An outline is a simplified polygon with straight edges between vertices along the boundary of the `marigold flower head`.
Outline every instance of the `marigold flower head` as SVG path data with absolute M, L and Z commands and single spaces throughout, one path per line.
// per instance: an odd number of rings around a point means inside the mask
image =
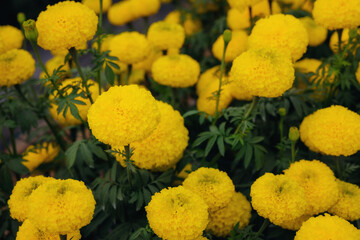
M 65 118 L 63 114 L 63 110 L 59 115 L 57 109 L 58 107 L 56 103 L 52 103 L 49 111 L 51 115 L 57 122 L 63 126 L 67 126 L 76 125 L 80 124 L 87 119 L 87 114 L 91 104 L 90 99 L 79 96 L 74 99 L 80 101 L 86 104 L 75 104 L 78 110 L 80 116 L 82 120 L 78 119 L 73 116 L 69 110 L 66 113 Z M 74 87 L 78 87 L 80 89 L 76 92 L 79 94 L 81 90 L 86 94 L 85 88 L 82 87 L 82 80 L 79 76 L 78 78 L 67 79 L 62 82 L 59 88 L 62 89 L 66 88 L 66 94 L 69 95 L 73 92 Z M 91 95 L 93 100 L 95 101 L 99 95 L 99 88 L 98 83 L 92 80 L 88 80 L 87 83 L 89 86 L 89 91 Z M 51 94 L 50 99 L 52 99 L 55 97 Z M 57 95 L 56 91 L 54 94 Z
M 286 52 L 290 52 L 291 58 L 295 61 L 301 58 L 305 52 L 306 52 L 309 40 L 308 34 L 305 28 L 299 19 L 297 19 L 291 15 L 276 14 L 258 21 L 256 23 L 249 38 L 249 48 L 276 48 Z
M 55 179 L 42 176 L 23 178 L 18 181 L 13 189 L 8 201 L 8 205 L 10 210 L 10 214 L 12 218 L 22 222 L 29 218 L 29 206 L 30 208 L 29 198 L 33 192 L 40 186 L 46 183 L 51 181 L 55 181 Z
M 41 12 L 37 19 L 36 26 L 39 34 L 38 41 L 38 45 L 47 50 L 68 49 L 80 46 L 92 39 L 97 29 L 98 19 L 94 11 L 79 2 L 69 1 L 63 1 L 51 6 L 49 5 L 46 10 Z
M 275 175 L 271 173 L 266 173 L 256 180 L 251 187 L 251 199 L 252 206 L 261 217 L 268 218 L 273 224 L 280 225 L 296 219 L 305 214 L 308 208 L 308 205 L 306 201 L 304 190 L 298 185 L 296 181 L 284 175 Z
M 160 21 L 153 23 L 149 28 L 147 35 L 148 40 L 155 46 L 160 49 L 162 50 L 166 50 L 171 48 L 175 48 L 180 49 L 182 46 L 184 42 L 185 38 L 185 32 L 183 27 L 179 24 L 170 22 L 163 21 Z
M 28 218 L 35 226 L 35 227 L 44 232 L 65 235 L 73 232 L 90 223 L 93 217 L 95 206 L 95 202 L 94 197 L 90 189 L 87 188 L 83 182 L 71 179 L 59 180 L 49 182 L 40 186 L 33 192 L 29 198 L 29 211 Z
M 224 237 L 229 236 L 231 231 L 236 224 L 239 223 L 239 229 L 246 227 L 249 223 L 251 216 L 251 206 L 249 202 L 244 195 L 239 192 L 236 192 L 227 206 L 214 212 L 209 212 L 209 218 L 210 220 L 206 230 L 210 231 L 213 234 L 218 237 Z
M 3 25 L 5 26 L 0 26 L 0 54 L 2 54 L 12 49 L 20 49 L 23 43 L 24 37 L 21 31 L 15 27 L 8 25 Z
M 109 8 L 107 16 L 110 23 L 117 26 L 123 25 L 132 21 L 136 19 L 136 17 L 133 12 L 132 5 L 132 1 L 121 1 L 114 4 Z
M 198 81 L 196 85 L 196 92 L 198 95 L 202 95 L 202 91 L 203 93 L 207 88 L 210 83 L 211 85 L 211 83 L 219 80 L 220 72 L 220 65 L 218 65 L 208 69 L 201 74 Z
M 261 0 L 260 2 L 252 6 L 251 14 L 253 19 L 254 18 L 256 17 L 261 18 L 266 17 L 271 15 L 270 6 L 269 1 L 265 0 Z
M 159 0 L 130 0 L 132 7 L 133 14 L 138 18 L 139 17 L 145 17 L 150 16 L 156 14 L 159 10 L 161 5 L 161 1 Z
M 347 221 L 337 216 L 332 216 L 326 213 L 323 217 L 322 215 L 315 217 L 313 217 L 306 221 L 297 232 L 294 240 L 322 240 L 326 239 L 337 240 L 356 240 L 360 239 L 360 231 L 355 227 Z
M 150 136 L 140 141 L 131 143 L 131 147 L 135 149 L 132 159 L 135 165 L 141 168 L 156 171 L 165 171 L 174 166 L 181 158 L 188 144 L 189 137 L 188 136 L 188 131 L 184 125 L 184 120 L 178 111 L 174 110 L 171 105 L 158 101 L 156 102 L 161 115 L 160 121 L 155 130 L 151 134 Z M 116 156 L 116 158 L 124 167 L 126 165 L 122 156 Z M 118 147 L 114 146 L 112 147 L 116 149 Z
M 32 77 L 35 71 L 35 61 L 29 52 L 25 50 L 21 49 L 12 49 L 0 55 L 0 86 L 6 86 L 10 87 L 16 84 L 20 84 L 25 81 Z
M 225 62 L 230 62 L 232 61 L 238 56 L 242 53 L 247 50 L 247 48 L 248 36 L 246 32 L 242 30 L 237 30 L 239 31 L 232 31 L 232 37 L 227 47 L 225 55 Z M 217 59 L 221 61 L 223 57 L 224 46 L 224 42 L 223 35 L 220 35 L 214 43 L 212 47 L 212 51 L 214 55 Z
M 111 55 L 117 57 L 119 61 L 127 64 L 131 64 L 139 62 L 145 59 L 151 52 L 151 48 L 150 44 L 144 35 L 140 33 L 136 32 L 124 32 L 114 36 L 111 40 L 109 44 L 109 50 L 111 51 Z
M 36 228 L 31 221 L 27 220 L 25 220 L 23 224 L 19 227 L 19 229 L 17 233 L 16 240 L 60 240 L 60 235 L 51 233 L 44 232 Z M 72 240 L 79 240 L 81 239 L 81 235 L 79 230 L 75 230 L 74 232 L 67 234 L 67 238 L 68 238 Z
M 325 42 L 325 41 L 327 38 L 327 34 L 328 30 L 322 26 L 318 25 L 311 17 L 307 16 L 307 17 L 300 18 L 301 23 L 302 22 L 308 33 L 309 41 L 309 46 L 314 47 L 318 46 Z
M 360 0 L 350 0 L 352 1 L 344 0 L 318 0 L 314 3 L 313 14 L 314 20 L 319 24 L 330 30 L 340 29 L 347 28 L 357 28 L 360 24 Z
M 181 87 L 183 88 L 193 86 L 198 80 L 200 72 L 200 66 L 198 62 L 189 56 L 184 54 L 174 54 L 160 57 L 153 63 L 152 70 L 153 77 L 155 81 L 163 85 L 174 87 Z
M 128 78 L 128 83 L 129 85 L 134 84 L 140 84 L 145 81 L 145 70 L 141 69 L 132 69 L 129 77 Z M 127 69 L 126 71 L 121 73 L 120 77 L 121 83 L 125 85 L 125 81 L 127 77 L 128 73 Z
M 240 0 L 242 1 L 236 0 L 227 0 L 227 1 L 231 8 L 236 8 L 240 10 L 244 10 L 242 9 L 246 8 L 250 6 L 253 6 L 257 4 L 263 0 Z
M 154 62 L 163 55 L 162 51 L 156 47 L 151 44 L 151 50 L 149 54 L 144 60 L 137 63 L 133 64 L 133 69 L 141 69 L 146 71 L 147 72 L 151 72 L 151 69 Z
M 360 115 L 342 106 L 334 105 L 333 106 L 318 110 L 312 114 L 304 118 L 300 126 L 300 138 L 311 151 L 317 152 L 328 155 L 338 156 L 342 155 L 345 156 L 349 156 L 354 154 L 360 150 Z
M 232 181 L 227 174 L 228 173 L 212 168 L 208 168 L 202 167 L 193 172 L 190 173 L 183 183 L 184 187 L 198 194 L 203 198 L 209 207 L 209 211 L 215 211 L 221 208 L 226 206 L 231 200 L 231 199 L 235 193 L 235 189 L 234 185 Z
M 327 211 L 330 213 L 336 215 L 349 221 L 355 221 L 359 219 L 360 219 L 360 204 L 359 206 L 360 198 L 360 189 L 357 185 L 349 183 L 340 180 L 336 180 L 339 187 L 340 195 L 339 200 Z
M 65 64 L 64 62 L 65 58 L 64 56 L 58 55 L 59 56 L 55 56 L 46 62 L 45 66 L 50 76 L 52 75 L 55 70 L 56 70 L 61 66 L 62 66 L 61 71 L 66 71 L 64 72 L 58 73 L 59 78 L 64 78 L 69 75 L 70 75 L 70 68 L 69 64 Z M 47 76 L 44 71 L 40 74 L 40 78 L 47 78 Z
M 317 78 L 316 73 L 318 69 L 322 63 L 320 60 L 316 59 L 309 58 L 305 58 L 303 59 L 298 61 L 294 63 L 294 66 L 296 71 L 304 74 L 313 73 L 315 74 L 311 76 L 307 79 L 309 83 L 313 83 L 313 81 Z M 299 78 L 298 79 L 297 86 L 295 86 L 299 89 L 305 89 L 307 88 L 307 84 Z
M 89 8 L 95 11 L 96 14 L 99 14 L 100 12 L 100 1 L 98 0 L 82 0 L 82 4 L 83 4 Z M 110 7 L 112 3 L 112 0 L 103 0 L 102 3 L 102 11 L 103 13 L 107 12 Z
M 338 53 L 339 47 L 339 42 L 338 33 L 336 30 L 331 36 L 330 38 L 329 45 L 333 53 Z M 350 29 L 346 28 L 347 29 L 343 29 L 341 37 L 341 45 L 340 43 L 341 49 L 344 49 L 345 45 L 346 45 L 349 43 L 350 35 Z M 357 29 L 357 34 L 360 34 L 360 29 Z M 355 51 L 353 53 L 355 56 L 356 52 L 356 48 Z
M 151 200 L 145 208 L 150 226 L 156 235 L 164 239 L 190 240 L 200 238 L 208 223 L 208 207 L 204 200 L 194 192 L 191 191 L 181 186 L 178 187 L 165 189 L 153 195 Z
M 26 150 L 22 159 L 27 160 L 21 163 L 28 168 L 30 172 L 37 168 L 40 164 L 50 162 L 59 154 L 60 150 L 59 146 L 49 143 L 47 144 L 45 143 L 40 146 L 38 146 L 30 145 Z
M 291 88 L 295 77 L 294 74 L 294 68 L 289 55 L 276 49 L 250 49 L 243 53 L 234 60 L 230 73 L 229 80 L 234 89 L 241 89 L 249 96 L 272 97 L 277 97 L 282 95 L 287 90 Z
M 230 29 L 235 30 L 239 30 L 244 29 L 250 27 L 250 13 L 248 8 L 246 8 L 243 10 L 239 10 L 235 8 L 230 8 L 227 14 L 227 24 Z
M 295 231 L 299 230 L 303 223 L 309 219 L 309 218 L 313 216 L 314 215 L 305 214 L 298 217 L 298 218 L 287 221 L 277 225 L 281 227 L 281 228 Z
M 182 13 L 178 10 L 174 10 L 167 15 L 164 20 L 166 22 L 170 22 L 178 24 L 180 24 L 184 27 L 185 33 L 188 36 L 190 36 L 200 31 L 202 27 L 202 24 L 200 20 L 198 19 L 194 19 L 192 15 L 190 14 L 185 14 L 185 18 L 182 23 L 181 14 Z
M 99 141 L 112 146 L 124 146 L 136 141 L 139 141 L 149 136 L 155 129 L 159 123 L 161 115 L 156 102 L 150 92 L 136 85 L 129 85 L 127 86 L 116 86 L 112 87 L 106 92 L 99 96 L 95 102 L 90 108 L 88 112 L 88 120 L 89 126 L 93 134 Z

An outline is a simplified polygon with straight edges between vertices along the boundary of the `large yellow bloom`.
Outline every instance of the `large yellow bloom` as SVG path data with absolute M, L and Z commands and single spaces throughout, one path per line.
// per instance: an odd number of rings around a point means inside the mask
M 251 206 L 249 202 L 244 195 L 239 192 L 236 192 L 227 206 L 214 212 L 210 212 L 209 215 L 210 220 L 206 230 L 210 231 L 213 234 L 218 237 L 224 237 L 228 236 L 235 225 L 239 222 L 239 229 L 243 228 L 248 225 L 251 217 Z
M 188 176 L 184 181 L 183 184 L 184 187 L 200 195 L 205 201 L 209 207 L 209 211 L 215 211 L 221 208 L 226 206 L 231 200 L 235 192 L 235 188 L 233 183 L 227 173 L 213 168 L 208 168 L 202 167 L 191 173 Z
M 304 118 L 300 126 L 300 138 L 311 151 L 318 152 L 324 154 L 338 156 L 342 155 L 345 156 L 349 156 L 354 154 L 360 150 L 360 115 L 342 106 L 334 105 L 330 107 L 318 110 L 314 113 Z
M 165 171 L 175 165 L 181 158 L 188 144 L 188 131 L 184 125 L 184 120 L 178 111 L 174 110 L 171 105 L 158 101 L 157 100 L 157 105 L 161 114 L 161 118 L 160 122 L 150 136 L 140 141 L 131 143 L 131 147 L 135 148 L 132 158 L 134 164 L 140 168 L 148 169 L 154 171 Z M 117 160 L 124 166 L 126 165 L 122 156 L 116 156 Z M 113 145 L 113 148 L 122 148 L 122 146 L 117 147 Z
M 151 72 L 151 69 L 154 62 L 163 55 L 162 51 L 156 47 L 151 44 L 151 50 L 149 54 L 144 60 L 137 63 L 133 64 L 133 69 L 139 69 L 144 70 L 147 72 Z
M 165 21 L 160 21 L 152 24 L 149 28 L 147 35 L 147 37 L 152 44 L 158 48 L 162 50 L 167 50 L 173 48 L 180 49 L 182 46 L 184 42 L 185 38 L 185 31 L 183 27 L 179 24 Z
M 208 207 L 204 200 L 194 192 L 191 191 L 181 186 L 180 187 L 164 189 L 152 196 L 150 203 L 145 208 L 150 226 L 156 235 L 163 239 L 192 240 L 200 237 L 208 224 Z
M 23 43 L 24 37 L 21 31 L 18 29 L 14 27 L 9 25 L 4 25 L 6 26 L 0 26 L 0 54 L 2 54 L 12 49 L 20 49 Z
M 20 84 L 25 81 L 32 77 L 35 71 L 35 61 L 29 52 L 25 50 L 19 49 L 12 49 L 0 55 L 0 86 L 7 86 L 9 87 L 16 84 Z
M 21 163 L 28 168 L 30 172 L 37 168 L 40 164 L 50 162 L 58 155 L 60 151 L 60 147 L 52 143 L 48 143 L 48 144 L 45 143 L 40 146 L 36 146 L 32 145 L 27 148 L 22 159 L 27 160 Z
M 160 0 L 130 0 L 132 7 L 132 9 L 131 9 L 133 13 L 136 17 L 143 17 L 150 16 L 157 13 L 159 11 L 161 4 Z
M 82 3 L 89 8 L 95 11 L 96 14 L 99 14 L 100 12 L 100 0 L 82 0 Z M 103 13 L 107 12 L 107 11 L 110 7 L 112 3 L 112 0 L 103 0 L 102 11 Z
M 95 201 L 91 190 L 87 188 L 83 182 L 71 179 L 59 180 L 49 182 L 40 186 L 34 191 L 29 198 L 29 210 L 28 219 L 40 230 L 44 232 L 65 235 L 73 232 L 90 223 L 93 217 L 95 206 Z
M 218 65 L 208 69 L 201 74 L 198 81 L 196 85 L 196 92 L 198 95 L 202 95 L 202 94 L 208 87 L 212 82 L 217 82 L 219 81 L 220 71 L 220 65 Z
M 160 112 L 156 102 L 150 92 L 136 85 L 131 85 L 127 86 L 116 86 L 112 87 L 106 92 L 99 96 L 95 103 L 90 108 L 88 112 L 88 122 L 94 136 L 102 142 L 114 146 L 123 146 L 136 141 L 140 141 L 149 136 L 156 128 L 160 121 Z
M 45 11 L 41 12 L 37 19 L 36 26 L 39 34 L 38 41 L 39 46 L 47 50 L 69 49 L 72 47 L 77 47 L 81 46 L 88 41 L 92 39 L 97 29 L 98 19 L 94 11 L 80 3 L 72 1 L 63 1 L 51 6 L 49 5 Z
M 307 16 L 307 17 L 300 18 L 301 23 L 302 22 L 306 29 L 308 33 L 309 41 L 309 46 L 314 47 L 318 46 L 325 42 L 327 35 L 328 30 L 322 26 L 318 25 L 311 17 Z
M 284 175 L 274 175 L 271 173 L 267 173 L 256 180 L 251 187 L 251 202 L 253 207 L 259 215 L 270 220 L 273 224 L 280 225 L 294 220 L 305 214 L 308 209 L 308 205 L 306 201 L 304 190 L 298 185 L 296 181 Z
M 242 53 L 247 50 L 248 38 L 248 36 L 246 32 L 242 30 L 238 30 L 236 31 L 232 31 L 232 37 L 227 47 L 225 55 L 225 62 L 231 62 L 238 56 Z M 224 48 L 224 42 L 223 35 L 220 35 L 214 43 L 212 47 L 212 51 L 214 55 L 218 60 L 222 61 L 223 54 Z
M 284 172 L 287 177 L 291 178 L 297 182 L 304 190 L 309 208 L 307 214 L 313 215 L 327 211 L 328 209 L 336 203 L 339 198 L 339 191 L 334 174 L 330 168 L 325 164 L 317 160 L 307 161 L 309 160 L 301 160 L 292 164 L 287 170 L 284 170 Z
M 250 27 L 251 23 L 250 22 L 250 13 L 248 8 L 246 8 L 243 10 L 239 10 L 235 8 L 231 8 L 227 13 L 227 24 L 230 29 L 235 30 L 239 30 L 244 29 Z
M 186 18 L 182 21 L 180 20 L 182 20 L 181 16 L 182 18 L 181 12 L 178 10 L 174 10 L 167 15 L 164 20 L 166 22 L 170 22 L 180 24 L 184 27 L 185 33 L 186 35 L 190 36 L 200 31 L 202 27 L 202 24 L 200 20 L 195 18 L 190 14 L 189 13 L 185 14 L 184 18 Z
M 114 25 L 119 26 L 130 22 L 136 19 L 136 17 L 133 12 L 132 5 L 132 1 L 121 1 L 114 4 L 109 8 L 107 16 L 110 23 Z
M 360 24 L 360 0 L 317 0 L 314 4 L 313 15 L 314 19 L 318 24 L 323 26 L 331 30 L 347 28 L 357 28 Z
M 297 19 L 291 15 L 277 14 L 257 21 L 255 25 L 249 38 L 249 48 L 276 48 L 285 52 L 289 52 L 294 62 L 295 61 L 301 58 L 305 52 L 306 52 L 309 40 L 308 34 L 305 28 L 299 19 Z
M 280 97 L 284 92 L 292 87 L 295 78 L 294 73 L 294 68 L 289 55 L 276 49 L 249 49 L 234 60 L 230 73 L 229 79 L 234 91 L 238 89 L 243 92 L 247 93 L 248 96 L 273 97 Z
M 356 240 L 360 239 L 360 231 L 355 227 L 351 224 L 345 220 L 337 216 L 333 216 L 326 214 L 323 216 L 321 215 L 317 217 L 311 217 L 308 221 L 304 222 L 300 229 L 296 234 L 294 240 L 323 240 L 327 239 L 336 240 Z

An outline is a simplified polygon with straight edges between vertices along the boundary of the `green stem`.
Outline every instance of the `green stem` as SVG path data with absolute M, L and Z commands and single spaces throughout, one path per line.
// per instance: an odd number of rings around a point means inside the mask
M 130 165 L 131 163 L 131 159 L 130 144 L 129 144 L 125 146 L 125 160 L 127 173 L 127 177 L 131 188 L 132 188 L 131 175 Z
M 130 64 L 129 63 L 127 72 L 126 77 L 124 83 L 124 85 L 128 85 L 128 82 L 131 75 L 132 69 L 132 64 Z
M 280 159 L 282 159 L 284 151 L 284 144 L 283 129 L 284 116 L 280 116 L 279 128 L 280 132 Z
M 255 236 L 255 239 L 260 236 L 267 227 L 269 224 L 269 220 L 267 219 L 266 218 L 263 222 L 263 223 L 258 231 Z
M 82 80 L 82 84 L 86 91 L 87 97 L 90 101 L 92 105 L 94 103 L 87 84 L 87 80 L 84 75 L 83 73 L 80 65 L 79 62 L 77 51 L 75 48 L 76 47 L 73 47 L 69 49 L 69 51 L 74 61 L 78 72 Z
M 67 235 L 60 235 L 60 240 L 67 240 Z
M 2 133 L 1 131 L 0 133 L 0 137 L 4 144 L 6 149 L 7 149 L 8 153 L 12 153 L 12 152 L 7 142 Z
M 256 106 L 259 100 L 259 97 L 255 96 L 252 101 L 250 106 L 244 116 L 242 121 L 237 128 L 235 132 L 236 135 L 239 131 L 240 131 L 241 127 L 244 122 L 250 115 Z
M 292 156 L 290 164 L 294 162 L 295 162 L 296 153 L 295 152 L 295 147 L 296 141 L 291 141 L 291 156 Z
M 14 156 L 17 156 L 16 142 L 15 140 L 14 129 L 12 128 L 8 129 L 10 130 L 10 136 L 13 152 Z
M 342 34 L 343 30 L 342 29 L 338 29 L 336 30 L 338 34 L 338 53 L 341 54 L 342 52 L 341 45 L 342 41 L 341 37 L 342 39 Z
M 336 169 L 339 179 L 342 179 L 343 177 L 342 171 L 340 165 L 339 159 L 338 157 L 334 157 L 334 158 Z
M 42 70 L 44 71 L 48 78 L 50 78 L 50 76 L 46 68 L 41 59 L 39 52 L 38 47 L 36 43 L 37 42 L 30 41 L 31 44 L 34 51 L 39 64 Z

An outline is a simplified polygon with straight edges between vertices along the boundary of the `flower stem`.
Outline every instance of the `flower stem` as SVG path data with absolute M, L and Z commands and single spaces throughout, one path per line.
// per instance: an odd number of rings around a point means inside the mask
M 336 169 L 339 179 L 342 179 L 343 177 L 343 176 L 340 164 L 339 159 L 338 157 L 334 157 L 334 161 L 335 163 Z
M 12 152 L 8 144 L 8 143 L 4 137 L 1 131 L 0 133 L 0 137 L 3 142 L 6 149 L 7 149 L 8 153 L 12 153 Z
M 129 80 L 131 75 L 132 69 L 132 64 L 129 64 L 128 67 L 126 77 L 124 83 L 124 85 L 128 85 Z
M 284 151 L 284 139 L 283 128 L 284 116 L 280 116 L 279 128 L 280 134 L 280 159 L 282 159 Z
M 41 59 L 39 52 L 38 47 L 36 43 L 37 42 L 30 41 L 31 44 L 34 51 L 35 55 L 42 70 L 44 71 L 48 78 L 50 78 L 50 76 L 46 68 Z
M 15 137 L 14 133 L 14 129 L 12 128 L 8 129 L 10 130 L 10 136 L 12 147 L 14 157 L 15 156 L 17 156 L 17 151 Z
M 255 96 L 252 101 L 250 106 L 244 116 L 242 121 L 241 122 L 238 126 L 235 132 L 236 135 L 239 131 L 240 131 L 241 127 L 246 119 L 247 119 L 255 108 L 259 100 L 259 97 Z
M 255 239 L 260 236 L 265 229 L 266 229 L 269 224 L 269 220 L 267 219 L 266 218 L 263 222 L 263 223 L 258 231 L 255 236 Z
M 342 52 L 341 46 L 342 40 L 342 34 L 343 30 L 341 29 L 337 29 L 338 39 L 338 53 L 341 54 Z
M 131 166 L 131 157 L 130 144 L 129 144 L 125 146 L 125 160 L 127 173 L 127 177 L 131 188 L 132 188 L 131 175 L 130 164 Z
M 77 51 L 75 48 L 76 47 L 73 47 L 69 49 L 69 51 L 74 61 L 78 72 L 82 80 L 82 84 L 86 91 L 86 94 L 92 105 L 94 103 L 87 84 L 87 80 L 84 75 L 83 73 L 80 65 L 79 62 Z

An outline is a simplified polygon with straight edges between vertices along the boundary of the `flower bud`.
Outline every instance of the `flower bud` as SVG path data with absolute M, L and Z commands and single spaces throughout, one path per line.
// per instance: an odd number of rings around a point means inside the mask
M 278 110 L 278 114 L 282 117 L 286 116 L 286 109 L 284 108 L 279 108 Z
M 38 35 L 38 31 L 37 30 L 35 21 L 31 19 L 28 20 L 24 22 L 23 23 L 23 27 L 26 39 L 27 39 L 31 42 L 37 42 Z
M 290 127 L 289 132 L 289 138 L 292 142 L 296 142 L 299 138 L 299 131 L 297 127 Z
M 224 31 L 223 36 L 223 37 L 225 44 L 226 45 L 230 42 L 232 37 L 232 33 L 231 31 L 227 29 L 227 30 Z
M 26 21 L 26 17 L 24 13 L 23 12 L 19 12 L 17 15 L 17 19 L 18 23 L 22 26 L 23 22 Z

